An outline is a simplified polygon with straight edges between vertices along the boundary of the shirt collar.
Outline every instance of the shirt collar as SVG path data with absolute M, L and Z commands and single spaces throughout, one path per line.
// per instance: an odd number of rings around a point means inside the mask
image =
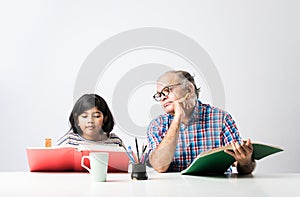
M 194 108 L 194 110 L 188 122 L 188 124 L 191 124 L 196 118 L 197 120 L 197 117 L 199 113 L 199 106 L 201 105 L 201 101 L 200 100 L 196 100 L 196 104 Z

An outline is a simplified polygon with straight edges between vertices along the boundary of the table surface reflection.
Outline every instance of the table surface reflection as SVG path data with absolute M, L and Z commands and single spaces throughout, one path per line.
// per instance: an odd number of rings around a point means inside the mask
M 107 176 L 107 182 L 93 182 L 89 174 L 85 173 L 65 172 L 67 173 L 25 172 L 0 172 L 0 196 L 102 196 L 187 196 L 212 196 L 216 195 L 229 196 L 300 196 L 300 174 L 256 174 L 245 176 L 239 176 L 235 174 L 220 176 L 194 176 L 182 175 L 179 173 L 157 173 L 151 170 L 148 174 L 149 179 L 143 181 L 131 180 L 129 173 L 109 173 Z

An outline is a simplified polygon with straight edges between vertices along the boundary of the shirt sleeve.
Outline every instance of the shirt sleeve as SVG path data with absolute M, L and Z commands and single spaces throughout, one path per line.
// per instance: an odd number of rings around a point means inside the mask
M 223 145 L 226 145 L 233 141 L 233 142 L 237 142 L 241 143 L 242 142 L 242 138 L 241 138 L 237 127 L 235 122 L 232 117 L 229 113 L 225 113 L 223 120 L 222 131 L 222 141 Z
M 149 125 L 147 131 L 147 139 L 149 151 L 149 154 L 158 147 L 163 138 L 162 133 L 162 129 L 160 117 L 156 119 L 152 120 Z
M 80 137 L 72 131 L 69 131 L 57 141 L 57 146 L 77 146 L 82 143 L 82 139 L 80 139 Z

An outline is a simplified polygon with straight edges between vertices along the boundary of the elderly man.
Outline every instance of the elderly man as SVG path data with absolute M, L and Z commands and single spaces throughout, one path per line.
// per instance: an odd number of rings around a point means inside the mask
M 170 71 L 161 75 L 157 81 L 157 93 L 153 96 L 155 100 L 159 102 L 166 113 L 157 117 L 156 119 L 152 120 L 148 127 L 147 136 L 149 151 L 149 160 L 152 167 L 159 172 L 178 172 L 188 167 L 197 156 L 202 152 L 225 145 L 231 144 L 233 151 L 225 151 L 235 158 L 238 173 L 249 174 L 255 169 L 255 163 L 252 159 L 253 148 L 249 138 L 245 143 L 241 138 L 235 123 L 230 114 L 225 111 L 209 105 L 201 103 L 198 99 L 199 93 L 199 89 L 196 85 L 193 77 L 187 71 Z

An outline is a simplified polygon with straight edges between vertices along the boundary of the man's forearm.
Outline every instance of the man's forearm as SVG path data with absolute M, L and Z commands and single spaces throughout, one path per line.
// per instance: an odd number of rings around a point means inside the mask
M 171 124 L 165 136 L 159 145 L 156 150 L 154 150 L 150 156 L 150 162 L 152 166 L 156 171 L 161 172 L 165 172 L 168 168 L 173 159 L 176 148 L 176 147 L 178 140 L 180 124 L 180 120 L 174 119 Z

